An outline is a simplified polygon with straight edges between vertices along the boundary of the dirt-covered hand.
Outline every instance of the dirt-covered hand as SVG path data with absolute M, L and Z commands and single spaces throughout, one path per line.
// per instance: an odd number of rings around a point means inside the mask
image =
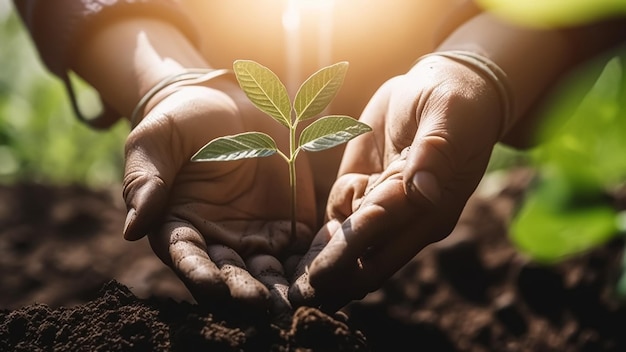
M 251 105 L 236 83 L 226 80 L 215 80 L 210 86 L 188 86 L 180 88 L 156 104 L 128 137 L 125 150 L 124 197 L 128 210 L 124 235 L 127 240 L 137 240 L 147 234 L 154 251 L 163 262 L 172 268 L 200 303 L 220 304 L 230 302 L 243 306 L 279 313 L 290 308 L 287 298 L 289 263 L 298 263 L 298 258 L 307 250 L 314 233 L 315 208 L 311 173 L 305 156 L 298 160 L 298 224 L 296 237 L 291 235 L 289 177 L 286 164 L 278 155 L 259 159 L 217 162 L 190 162 L 192 155 L 213 138 L 252 130 L 265 132 L 274 136 L 279 147 L 284 147 L 289 140 L 284 128 Z
M 501 109 L 496 90 L 489 81 L 464 65 L 442 57 L 429 57 L 416 64 L 407 74 L 393 78 L 384 84 L 373 97 L 359 120 L 370 125 L 374 132 L 355 139 L 348 143 L 342 162 L 338 179 L 331 190 L 327 210 L 328 223 L 316 236 L 309 251 L 299 265 L 297 282 L 290 288 L 289 297 L 293 304 L 313 304 L 332 311 L 379 288 L 382 284 L 426 246 L 445 237 L 452 231 L 465 204 L 483 176 L 500 129 Z

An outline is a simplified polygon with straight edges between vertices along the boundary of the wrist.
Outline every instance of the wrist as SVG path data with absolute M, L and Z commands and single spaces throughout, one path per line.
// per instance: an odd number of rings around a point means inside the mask
M 104 100 L 123 116 L 129 117 L 133 109 L 142 96 L 163 78 L 184 71 L 186 67 L 209 67 L 193 44 L 175 27 L 169 23 L 147 18 L 129 18 L 109 24 L 91 35 L 88 41 L 84 42 L 73 61 L 72 68 L 98 91 Z
M 508 78 L 505 72 L 495 63 L 488 58 L 475 52 L 463 50 L 449 50 L 430 53 L 419 58 L 416 63 L 436 57 L 440 57 L 454 61 L 463 65 L 482 77 L 492 86 L 497 93 L 500 109 L 500 126 L 498 135 L 499 139 L 506 135 L 514 123 L 514 104 L 512 91 L 509 85 Z
M 217 69 L 198 68 L 194 69 L 185 69 L 177 73 L 165 77 L 160 80 L 153 86 L 141 97 L 129 116 L 131 129 L 135 128 L 141 121 L 143 117 L 149 111 L 151 107 L 181 86 L 202 84 L 225 75 L 233 73 L 228 69 Z

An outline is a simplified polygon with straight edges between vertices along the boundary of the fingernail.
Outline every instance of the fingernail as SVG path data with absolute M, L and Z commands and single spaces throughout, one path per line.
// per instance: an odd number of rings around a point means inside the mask
M 129 228 L 130 223 L 132 223 L 136 215 L 136 210 L 133 208 L 132 208 L 128 211 L 124 226 L 123 233 L 125 239 L 128 239 L 127 232 L 128 226 Z
M 423 171 L 418 171 L 413 177 L 410 182 L 407 186 L 409 192 L 418 192 L 432 203 L 435 204 L 439 201 L 441 194 L 439 187 L 439 184 L 436 178 L 432 173 Z

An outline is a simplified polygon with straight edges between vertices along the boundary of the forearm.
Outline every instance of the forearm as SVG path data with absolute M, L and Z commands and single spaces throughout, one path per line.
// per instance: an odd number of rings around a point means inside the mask
M 513 106 L 510 130 L 514 122 L 527 126 L 515 127 L 515 134 L 522 130 L 520 140 L 512 143 L 517 144 L 526 143 L 525 138 L 536 121 L 530 121 L 536 116 L 527 116 L 539 103 L 549 89 L 565 74 L 581 62 L 619 43 L 624 38 L 624 24 L 617 21 L 609 21 L 567 29 L 536 29 L 516 26 L 501 21 L 488 13 L 481 13 L 461 25 L 440 44 L 436 51 L 455 50 L 468 50 L 488 58 L 495 63 L 505 72 L 507 83 L 510 87 Z
M 40 57 L 47 68 L 64 82 L 77 116 L 92 128 L 107 128 L 117 121 L 121 115 L 128 115 L 130 102 L 150 80 L 146 67 L 138 72 L 136 64 L 146 64 L 146 55 L 139 55 L 147 46 L 141 49 L 137 47 L 140 41 L 139 32 L 143 31 L 143 41 L 155 47 L 151 50 L 165 58 L 173 59 L 165 49 L 155 43 L 173 39 L 179 40 L 176 48 L 183 55 L 190 55 L 191 51 L 186 49 L 188 43 L 197 43 L 197 33 L 194 23 L 181 4 L 176 0 L 31 0 L 14 0 L 15 5 L 38 51 Z M 105 95 L 103 112 L 99 116 L 87 118 L 79 111 L 68 74 L 72 70 L 76 70 Z M 147 65 L 147 68 L 159 70 L 162 66 Z M 137 77 L 147 80 L 140 82 L 136 81 Z M 121 77 L 127 78 L 126 82 L 120 82 Z M 155 41 L 155 35 L 159 35 L 159 40 Z M 134 59 L 129 55 L 136 55 Z
M 192 43 L 175 27 L 166 22 L 143 18 L 129 18 L 112 24 L 94 33 L 91 38 L 78 48 L 77 53 L 70 67 L 97 89 L 105 100 L 124 116 L 129 117 L 136 104 L 145 93 L 164 77 L 181 72 L 186 68 L 208 68 L 209 66 Z
M 457 50 L 468 50 L 488 58 L 499 66 L 507 74 L 507 82 L 510 88 L 514 102 L 513 120 L 525 113 L 537 98 L 540 93 L 569 65 L 569 50 L 567 38 L 560 31 L 542 30 L 537 30 L 515 27 L 500 21 L 489 14 L 481 13 L 462 25 L 454 32 L 438 47 L 436 51 Z

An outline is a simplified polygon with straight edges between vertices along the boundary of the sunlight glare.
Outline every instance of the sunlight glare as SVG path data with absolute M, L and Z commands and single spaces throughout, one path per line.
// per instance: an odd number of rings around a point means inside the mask
M 323 14 L 329 15 L 334 7 L 335 0 L 287 0 L 284 12 L 283 10 L 282 22 L 284 29 L 288 31 L 299 28 L 302 14 L 308 14 L 318 16 L 320 14 L 325 15 Z

